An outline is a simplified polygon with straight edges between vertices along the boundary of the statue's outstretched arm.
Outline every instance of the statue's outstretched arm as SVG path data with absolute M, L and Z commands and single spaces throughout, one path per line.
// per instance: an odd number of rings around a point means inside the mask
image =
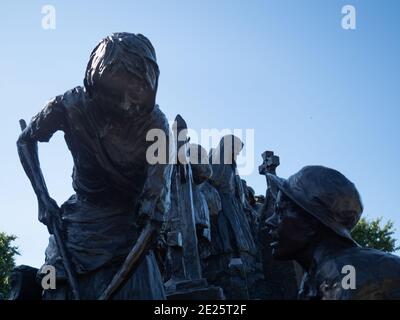
M 39 221 L 45 224 L 49 227 L 49 231 L 52 233 L 49 221 L 50 216 L 59 218 L 59 208 L 56 202 L 51 198 L 47 189 L 40 165 L 38 154 L 38 141 L 43 142 L 47 142 L 56 131 L 64 129 L 65 119 L 65 110 L 62 104 L 60 95 L 48 103 L 42 111 L 33 118 L 27 127 L 23 130 L 18 139 L 17 144 L 18 152 L 21 163 L 32 185 L 38 200 L 39 210 Z

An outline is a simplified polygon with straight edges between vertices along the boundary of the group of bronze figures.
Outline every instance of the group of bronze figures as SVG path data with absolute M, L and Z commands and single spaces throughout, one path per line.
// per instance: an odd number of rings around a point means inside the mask
M 286 180 L 275 176 L 279 158 L 271 152 L 264 152 L 260 173 L 266 176 L 268 188 L 265 196 L 255 196 L 253 189 L 237 174 L 236 159 L 244 144 L 234 135 L 225 136 L 216 148 L 208 152 L 199 145 L 191 144 L 186 134 L 188 125 L 178 114 L 172 128 L 156 103 L 159 71 L 153 46 L 145 36 L 126 33 L 115 33 L 101 41 L 91 54 L 87 67 L 83 87 L 77 87 L 53 99 L 26 125 L 21 121 L 22 132 L 17 143 L 21 162 L 37 196 L 40 221 L 46 225 L 50 234 L 44 266 L 53 266 L 56 271 L 56 289 L 41 290 L 42 271 L 24 266 L 15 268 L 12 278 L 12 299 L 36 298 L 45 299 L 294 299 L 389 299 L 400 297 L 400 258 L 371 249 L 361 248 L 351 237 L 350 231 L 358 221 L 363 209 L 360 197 L 354 185 L 338 171 L 320 166 L 307 166 Z M 59 207 L 49 194 L 40 167 L 37 142 L 46 142 L 59 130 L 64 132 L 66 142 L 74 160 L 73 183 L 75 194 Z M 150 164 L 147 152 L 152 143 L 145 138 L 151 129 L 158 129 L 166 134 L 169 154 L 179 161 Z M 355 285 L 345 286 L 343 269 L 350 267 L 354 271 Z

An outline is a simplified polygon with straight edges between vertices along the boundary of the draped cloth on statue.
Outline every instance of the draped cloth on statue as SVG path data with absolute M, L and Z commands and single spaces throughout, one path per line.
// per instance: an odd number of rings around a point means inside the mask
M 78 281 L 81 294 L 84 299 L 98 299 L 93 295 L 102 293 L 113 278 L 139 236 L 140 229 L 135 223 L 136 219 L 134 209 L 117 206 L 100 207 L 86 201 L 79 200 L 74 194 L 62 207 L 63 232 L 66 246 L 74 267 L 78 274 Z M 164 299 L 165 295 L 161 275 L 153 253 L 149 252 L 139 267 L 126 284 L 116 295 L 113 299 Z M 46 250 L 46 265 L 52 265 L 56 267 L 57 277 L 61 281 L 67 278 L 53 235 Z M 62 286 L 55 291 L 51 290 L 46 291 L 44 298 L 53 299 L 71 299 L 67 286 Z
M 257 250 L 249 224 L 237 193 L 238 188 L 237 184 L 239 179 L 236 179 L 236 163 L 231 164 L 212 164 L 212 171 L 213 173 L 210 182 L 218 191 L 221 200 L 222 210 L 218 216 L 217 221 L 218 236 L 217 245 L 222 252 L 220 253 L 247 253 L 254 256 L 257 254 Z
M 75 266 L 76 272 L 82 274 L 88 273 L 99 268 L 108 263 L 112 264 L 120 262 L 129 252 L 132 246 L 138 238 L 138 228 L 135 224 L 135 212 L 131 207 L 115 206 L 99 206 L 84 200 L 80 200 L 75 194 L 69 200 L 62 205 L 62 216 L 65 244 Z M 61 271 L 62 267 L 61 261 L 57 261 L 58 255 L 58 251 L 52 236 L 49 247 L 46 251 L 47 263 L 53 265 L 57 262 L 57 266 Z

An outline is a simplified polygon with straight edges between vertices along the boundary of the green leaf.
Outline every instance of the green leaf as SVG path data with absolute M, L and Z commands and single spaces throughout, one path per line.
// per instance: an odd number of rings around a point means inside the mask
M 391 236 L 395 233 L 394 227 L 394 223 L 390 220 L 382 226 L 382 217 L 381 217 L 370 220 L 366 218 L 361 218 L 360 220 L 352 232 L 352 235 L 355 241 L 357 241 L 360 245 L 364 247 L 377 249 L 386 252 L 391 253 L 396 251 L 400 249 L 400 247 L 396 247 L 396 241 L 398 241 Z
M 15 256 L 19 254 L 17 247 L 12 245 L 12 242 L 16 240 L 16 237 L 13 235 L 8 235 L 4 232 L 0 232 L 0 296 L 4 297 L 4 298 L 8 297 L 9 292 L 10 288 L 9 278 L 13 269 L 15 266 Z

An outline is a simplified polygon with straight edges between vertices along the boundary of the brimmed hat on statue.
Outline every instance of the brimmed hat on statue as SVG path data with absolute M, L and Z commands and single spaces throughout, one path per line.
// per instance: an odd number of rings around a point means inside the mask
M 363 207 L 360 196 L 354 184 L 338 171 L 321 166 L 306 166 L 297 173 L 293 175 L 286 180 L 271 174 L 267 174 L 268 178 L 274 185 L 299 206 L 341 237 L 345 238 L 357 244 L 351 237 L 351 231 L 355 226 L 359 220 L 363 210 Z

